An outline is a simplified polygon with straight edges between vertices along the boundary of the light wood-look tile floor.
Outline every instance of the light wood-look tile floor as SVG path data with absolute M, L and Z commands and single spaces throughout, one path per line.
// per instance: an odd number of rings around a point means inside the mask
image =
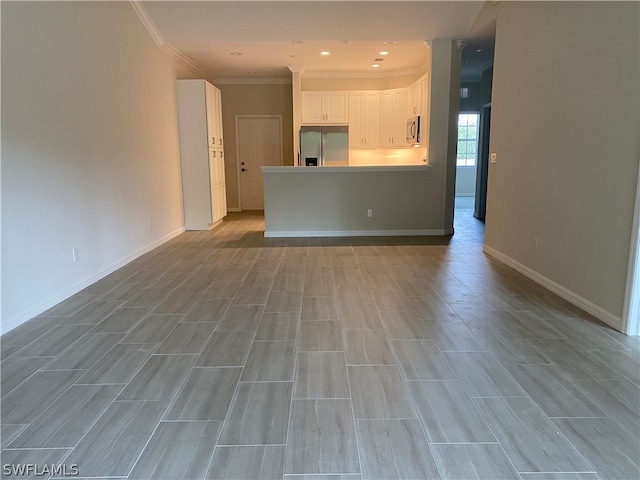
M 2 337 L 2 464 L 77 465 L 79 478 L 142 479 L 406 479 L 637 480 L 640 475 L 640 340 L 621 335 L 517 273 L 482 254 L 483 227 L 466 208 L 456 212 L 456 234 L 451 238 L 366 238 L 264 239 L 261 213 L 230 214 L 221 226 L 209 232 L 188 232 L 149 253 Z

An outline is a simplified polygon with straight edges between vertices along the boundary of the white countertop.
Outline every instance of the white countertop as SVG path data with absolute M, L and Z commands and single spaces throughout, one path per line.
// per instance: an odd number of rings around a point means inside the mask
M 264 166 L 260 168 L 264 174 L 271 173 L 319 173 L 342 172 L 348 173 L 366 172 L 415 171 L 425 171 L 430 169 L 431 165 L 394 165 L 392 166 L 342 166 L 320 167 L 305 167 L 283 166 Z

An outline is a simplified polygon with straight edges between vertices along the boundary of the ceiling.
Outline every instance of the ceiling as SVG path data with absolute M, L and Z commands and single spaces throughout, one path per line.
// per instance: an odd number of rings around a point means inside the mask
M 493 38 L 487 39 L 486 31 L 476 35 L 471 30 L 485 2 L 479 1 L 249 1 L 242 0 L 228 1 L 203 1 L 145 1 L 141 4 L 163 40 L 215 78 L 290 78 L 290 68 L 303 69 L 304 76 L 391 76 L 422 71 L 431 58 L 428 41 L 436 39 L 466 39 L 467 46 L 463 52 L 463 70 L 471 75 L 493 57 Z M 370 67 L 379 58 L 379 68 Z M 320 51 L 329 51 L 330 55 L 320 55 Z M 380 55 L 380 51 L 387 51 L 389 55 Z

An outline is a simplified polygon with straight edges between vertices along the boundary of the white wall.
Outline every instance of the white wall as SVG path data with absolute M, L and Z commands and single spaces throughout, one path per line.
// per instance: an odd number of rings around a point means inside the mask
M 65 298 L 122 264 L 183 230 L 174 63 L 156 47 L 128 2 L 2 2 L 2 329 L 3 333 Z M 73 263 L 72 248 L 79 248 L 80 262 Z
M 639 90 L 640 80 L 639 3 L 633 2 L 502 2 L 498 9 L 492 104 L 491 151 L 497 153 L 497 163 L 490 166 L 486 226 L 486 250 L 548 285 L 617 328 L 622 314 L 639 154 Z M 539 251 L 533 251 L 533 237 L 539 238 Z
M 429 163 L 431 167 L 431 175 L 437 179 L 436 183 L 439 193 L 431 207 L 442 213 L 442 224 L 447 233 L 453 233 L 453 221 L 455 193 L 457 129 L 459 106 L 460 64 L 460 53 L 454 40 L 436 40 L 431 43 L 432 67 L 430 108 L 429 115 Z

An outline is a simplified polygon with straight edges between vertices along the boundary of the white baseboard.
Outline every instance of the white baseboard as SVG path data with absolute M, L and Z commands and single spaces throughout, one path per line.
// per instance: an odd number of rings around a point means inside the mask
M 341 230 L 339 231 L 265 231 L 264 237 L 269 238 L 293 238 L 316 237 L 359 237 L 396 236 L 442 236 L 446 234 L 444 230 Z
M 622 332 L 622 318 L 618 317 L 599 306 L 561 285 L 502 253 L 484 244 L 483 252 L 495 259 L 505 264 L 576 306 L 617 330 Z
M 2 319 L 1 332 L 2 335 L 70 297 L 129 263 L 137 258 L 167 242 L 186 231 L 184 226 L 176 230 L 131 253 L 110 266 L 91 276 L 61 291 L 44 301 L 8 319 Z

